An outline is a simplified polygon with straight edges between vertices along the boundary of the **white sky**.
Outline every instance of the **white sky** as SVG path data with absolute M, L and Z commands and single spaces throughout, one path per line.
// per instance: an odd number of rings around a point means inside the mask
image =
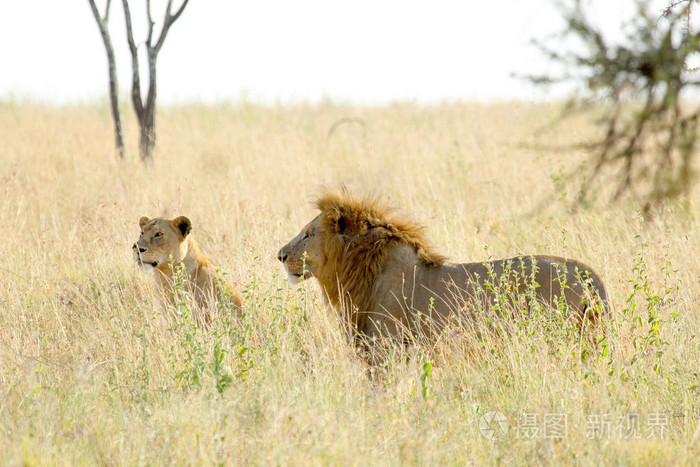
M 401 100 L 428 102 L 451 99 L 474 100 L 542 99 L 552 95 L 510 75 L 514 73 L 541 73 L 553 69 L 529 41 L 561 29 L 562 23 L 552 0 L 353 0 L 192 0 L 181 17 L 172 27 L 158 60 L 158 103 L 249 99 L 266 103 L 328 99 L 373 104 Z M 103 43 L 87 0 L 8 0 L 0 12 L 0 99 L 24 98 L 61 103 L 107 98 L 107 62 Z M 127 94 L 131 81 L 131 65 L 125 38 L 121 0 L 113 0 L 110 28 L 117 55 L 121 94 Z M 599 0 L 606 5 L 597 18 L 613 26 L 622 12 L 633 12 L 633 0 Z M 137 21 L 145 17 L 145 0 L 130 0 L 133 19 Z M 153 18 L 161 20 L 165 0 L 153 0 Z M 135 30 L 136 42 L 146 40 L 143 27 Z M 101 9 L 106 0 L 96 0 Z

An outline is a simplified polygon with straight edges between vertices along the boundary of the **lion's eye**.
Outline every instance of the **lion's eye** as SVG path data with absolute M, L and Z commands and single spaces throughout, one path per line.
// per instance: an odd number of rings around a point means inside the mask
M 309 234 L 308 233 L 304 233 L 306 234 L 304 235 L 303 240 L 305 240 L 309 238 Z
M 157 232 L 154 236 L 154 238 L 157 238 L 162 237 L 162 233 L 161 232 Z

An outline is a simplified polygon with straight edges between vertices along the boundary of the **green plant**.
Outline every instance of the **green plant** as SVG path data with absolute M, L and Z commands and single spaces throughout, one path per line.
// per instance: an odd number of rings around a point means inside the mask
M 638 243 L 638 250 L 635 254 L 631 271 L 633 276 L 629 281 L 631 289 L 627 297 L 622 313 L 624 322 L 628 324 L 633 346 L 634 354 L 630 362 L 632 372 L 636 377 L 634 381 L 635 387 L 640 383 L 648 381 L 648 376 L 644 362 L 651 358 L 653 362 L 652 370 L 661 376 L 664 372 L 661 362 L 665 351 L 671 343 L 664 337 L 666 319 L 661 313 L 662 309 L 670 307 L 669 316 L 673 321 L 678 317 L 673 308 L 679 305 L 680 300 L 677 296 L 680 288 L 680 279 L 672 286 L 672 273 L 678 271 L 673 268 L 667 252 L 664 257 L 665 262 L 661 269 L 664 273 L 664 282 L 660 293 L 655 289 L 649 279 L 649 267 L 646 256 L 648 245 L 642 238 L 642 232 L 634 236 Z M 639 215 L 638 220 L 641 229 L 645 221 L 643 216 Z M 622 375 L 625 380 L 629 379 L 629 371 Z
M 428 385 L 428 380 L 430 376 L 432 368 L 432 363 L 429 361 L 425 361 L 422 366 L 422 372 L 420 377 L 421 385 L 421 395 L 424 401 L 428 399 L 429 386 Z
M 171 366 L 174 372 L 174 378 L 183 390 L 202 388 L 202 379 L 206 372 L 206 354 L 199 329 L 196 321 L 193 316 L 192 311 L 195 305 L 189 292 L 186 272 L 183 264 L 173 265 L 171 256 L 169 263 L 172 273 L 172 290 L 170 294 L 174 303 L 174 322 L 171 331 L 177 339 L 170 347 Z M 179 354 L 184 351 L 184 358 L 180 361 Z

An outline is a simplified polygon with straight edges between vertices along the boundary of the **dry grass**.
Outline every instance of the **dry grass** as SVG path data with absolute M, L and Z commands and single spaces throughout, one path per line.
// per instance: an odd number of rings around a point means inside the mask
M 555 145 L 592 137 L 595 131 L 589 120 L 569 121 L 550 132 L 534 133 L 558 112 L 556 106 L 454 104 L 423 108 L 411 104 L 369 109 L 333 105 L 263 108 L 252 105 L 170 108 L 160 113 L 156 164 L 146 169 L 136 161 L 115 161 L 108 110 L 94 107 L 52 109 L 28 104 L 0 104 L 0 214 L 6 234 L 0 248 L 0 449 L 3 464 L 368 464 L 506 463 L 607 464 L 695 463 L 700 439 L 700 314 L 698 190 L 689 199 L 690 212 L 668 205 L 651 221 L 641 222 L 632 203 L 571 212 L 568 205 L 582 179 L 559 180 L 561 175 L 585 154 L 537 150 L 535 144 Z M 567 340 L 515 333 L 506 343 L 486 342 L 477 362 L 446 348 L 428 377 L 423 375 L 427 357 L 417 350 L 408 362 L 399 358 L 389 365 L 381 381 L 370 381 L 311 280 L 299 287 L 288 286 L 274 254 L 314 214 L 310 201 L 320 187 L 341 185 L 377 193 L 428 226 L 429 235 L 446 255 L 464 261 L 535 252 L 577 257 L 596 268 L 607 283 L 615 307 L 616 356 L 579 362 Z M 150 278 L 133 268 L 130 247 L 137 237 L 139 216 L 172 216 L 189 215 L 202 248 L 246 291 L 249 314 L 239 324 L 222 321 L 206 332 L 161 318 Z M 480 435 L 480 417 L 492 409 L 507 416 L 512 430 L 495 442 Z M 565 434 L 555 437 L 552 414 L 566 415 Z M 593 436 L 597 416 L 608 431 Z M 137 133 L 130 121 L 126 135 L 133 144 Z M 329 138 L 332 125 L 342 118 L 355 118 L 337 126 Z M 610 191 L 601 180 L 601 196 Z

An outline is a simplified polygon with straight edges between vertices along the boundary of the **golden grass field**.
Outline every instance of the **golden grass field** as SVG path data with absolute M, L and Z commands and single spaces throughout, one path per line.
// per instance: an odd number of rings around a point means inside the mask
M 331 104 L 266 107 L 248 104 L 170 107 L 160 110 L 155 163 L 147 168 L 137 161 L 137 133 L 130 109 L 124 104 L 129 160 L 118 161 L 113 150 L 112 124 L 106 104 L 53 108 L 29 103 L 0 103 L 0 216 L 4 230 L 0 253 L 0 461 L 3 465 L 322 464 L 358 465 L 437 464 L 695 464 L 700 454 L 700 194 L 697 188 L 683 204 L 662 206 L 652 219 L 642 220 L 632 199 L 609 205 L 610 180 L 600 179 L 598 201 L 587 209 L 571 210 L 571 203 L 585 173 L 561 177 L 587 155 L 575 150 L 543 150 L 536 145 L 559 146 L 597 136 L 593 116 L 582 116 L 541 131 L 559 113 L 558 105 L 498 104 L 393 105 L 375 108 Z M 313 201 L 323 187 L 343 186 L 378 195 L 423 225 L 439 251 L 458 261 L 478 261 L 529 253 L 553 254 L 581 259 L 601 273 L 612 299 L 614 356 L 597 355 L 582 362 L 573 344 L 564 338 L 516 332 L 503 341 L 486 340 L 474 359 L 447 349 L 437 354 L 414 349 L 410 359 L 391 359 L 380 378 L 370 378 L 312 280 L 291 287 L 274 255 L 315 213 Z M 170 320 L 161 315 L 151 276 L 135 269 L 131 252 L 141 216 L 173 216 L 188 215 L 203 251 L 245 292 L 247 314 L 238 322 L 223 316 L 208 330 L 195 329 L 186 318 Z M 491 410 L 505 415 L 509 430 L 492 438 L 480 429 Z

